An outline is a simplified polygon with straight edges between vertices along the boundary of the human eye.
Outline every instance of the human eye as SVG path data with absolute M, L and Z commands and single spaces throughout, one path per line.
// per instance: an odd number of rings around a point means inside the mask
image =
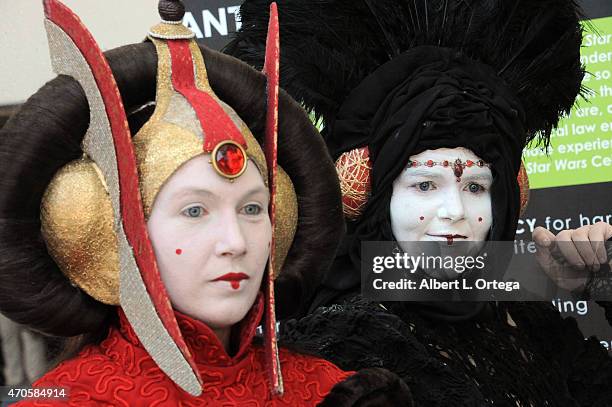
M 471 182 L 463 189 L 473 194 L 478 194 L 482 193 L 486 191 L 486 189 L 483 185 L 473 182 Z
M 193 205 L 184 209 L 182 212 L 183 215 L 190 218 L 198 218 L 202 217 L 205 213 L 205 209 L 202 206 L 198 205 Z
M 428 192 L 428 191 L 436 189 L 436 188 L 435 184 L 431 181 L 425 181 L 421 182 L 418 182 L 411 186 L 415 188 L 420 192 Z
M 245 215 L 254 216 L 259 215 L 263 210 L 262 206 L 258 204 L 247 204 L 242 208 L 241 212 L 245 214 Z

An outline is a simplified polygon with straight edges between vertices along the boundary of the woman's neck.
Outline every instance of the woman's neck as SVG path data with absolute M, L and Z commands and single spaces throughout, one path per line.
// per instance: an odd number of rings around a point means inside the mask
M 231 348 L 230 350 L 231 328 L 231 327 L 227 327 L 223 328 L 211 328 L 211 329 L 215 334 L 224 348 L 226 352 L 226 353 L 230 354 Z

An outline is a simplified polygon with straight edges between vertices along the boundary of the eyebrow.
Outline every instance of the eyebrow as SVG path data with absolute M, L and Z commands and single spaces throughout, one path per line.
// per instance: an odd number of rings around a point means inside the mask
M 404 172 L 408 176 L 417 177 L 421 176 L 431 178 L 443 178 L 444 176 L 443 174 L 435 170 L 416 168 L 409 168 Z M 465 169 L 461 179 L 478 180 L 484 180 L 491 181 L 492 177 L 489 173 L 474 174 L 470 174 L 469 171 L 475 169 Z M 443 171 L 452 171 L 451 167 L 443 169 Z
M 409 168 L 404 172 L 409 176 L 421 176 L 433 178 L 442 178 L 443 176 L 442 174 L 434 170 L 420 169 Z
M 465 174 L 465 171 L 462 177 L 461 176 L 462 179 L 475 180 L 479 180 L 492 181 L 492 177 L 491 175 L 486 173 L 482 174 Z
M 250 189 L 246 191 L 243 195 L 244 196 L 248 196 L 253 195 L 259 193 L 269 193 L 269 191 L 265 186 L 261 185 L 262 186 L 257 186 Z
M 187 187 L 182 189 L 181 189 L 174 194 L 176 198 L 177 197 L 181 198 L 185 196 L 194 195 L 198 195 L 215 197 L 217 195 L 212 192 L 208 190 L 200 188 L 197 188 Z
M 205 196 L 210 197 L 214 198 L 219 196 L 213 192 L 206 189 L 194 187 L 187 187 L 178 191 L 175 195 L 175 197 L 181 198 L 186 196 L 195 195 Z M 257 186 L 250 189 L 244 192 L 243 196 L 250 196 L 259 193 L 267 193 L 268 189 L 263 185 L 261 186 Z

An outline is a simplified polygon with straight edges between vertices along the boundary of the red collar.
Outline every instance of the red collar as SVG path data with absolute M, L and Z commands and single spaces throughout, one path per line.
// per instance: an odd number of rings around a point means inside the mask
M 232 356 L 228 354 L 212 329 L 202 322 L 175 310 L 174 312 L 182 335 L 197 365 L 218 366 L 231 366 L 239 362 L 244 356 L 252 341 L 263 314 L 264 302 L 262 293 L 260 291 L 250 311 L 239 324 L 239 345 L 237 353 Z M 135 346 L 143 347 L 122 310 L 119 306 L 119 330 L 126 339 Z

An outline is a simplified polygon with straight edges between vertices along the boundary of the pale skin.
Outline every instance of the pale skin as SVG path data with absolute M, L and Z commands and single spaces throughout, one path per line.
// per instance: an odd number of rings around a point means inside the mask
M 395 238 L 399 241 L 448 241 L 448 236 L 457 241 L 484 241 L 492 223 L 490 188 L 493 181 L 491 171 L 488 167 L 467 167 L 458 181 L 451 168 L 437 165 L 432 167 L 422 166 L 406 168 L 393 182 L 393 192 L 390 203 L 391 226 Z M 410 160 L 424 163 L 430 160 L 437 163 L 447 160 L 453 162 L 458 158 L 465 162 L 470 159 L 475 162 L 480 159 L 470 150 L 463 148 L 441 148 L 434 150 L 427 150 L 419 154 L 411 156 Z
M 459 178 L 450 164 L 459 159 L 464 163 L 468 161 L 477 162 L 481 159 L 471 151 L 464 148 L 442 148 L 434 150 L 427 150 L 416 155 L 411 156 L 409 160 L 424 164 L 431 161 L 431 166 L 425 165 L 409 166 L 394 180 L 390 208 L 391 229 L 400 247 L 406 252 L 429 250 L 431 246 L 420 246 L 412 242 L 444 242 L 438 248 L 446 255 L 456 255 L 465 250 L 478 252 L 480 243 L 461 244 L 456 242 L 484 242 L 492 224 L 492 218 L 490 188 L 493 180 L 490 168 L 474 166 L 465 169 Z M 422 271 L 435 278 L 450 279 L 458 277 L 454 271 L 441 269 L 427 269 Z M 450 163 L 446 167 L 438 164 L 446 162 Z
M 396 179 L 393 184 L 393 193 L 390 204 L 390 214 L 392 231 L 397 241 L 447 241 L 484 241 L 492 223 L 490 187 L 492 183 L 491 170 L 486 167 L 473 167 L 465 169 L 459 181 L 450 167 L 433 166 L 407 167 Z M 598 270 L 601 265 L 609 261 L 603 243 L 612 236 L 612 225 L 604 222 L 600 222 L 575 229 L 564 230 L 556 235 L 542 227 L 537 227 L 533 234 L 534 241 L 539 247 L 536 257 L 546 273 L 563 288 L 571 290 L 583 288 L 591 272 Z M 475 162 L 481 159 L 470 150 L 463 148 L 441 148 L 434 150 L 427 150 L 419 154 L 411 156 L 409 160 L 425 163 L 429 160 L 440 163 L 445 160 L 452 162 L 458 158 L 464 162 L 469 159 Z M 574 268 L 560 267 L 560 263 L 570 264 Z M 563 275 L 558 274 L 558 270 L 563 270 Z
M 268 213 L 269 193 L 256 166 L 249 161 L 245 172 L 232 182 L 216 173 L 209 161 L 211 155 L 203 154 L 192 159 L 181 166 L 164 184 L 156 196 L 147 226 L 156 257 L 161 276 L 172 304 L 175 309 L 208 325 L 214 332 L 226 350 L 230 349 L 231 328 L 243 319 L 251 308 L 259 291 L 269 255 L 272 229 Z

